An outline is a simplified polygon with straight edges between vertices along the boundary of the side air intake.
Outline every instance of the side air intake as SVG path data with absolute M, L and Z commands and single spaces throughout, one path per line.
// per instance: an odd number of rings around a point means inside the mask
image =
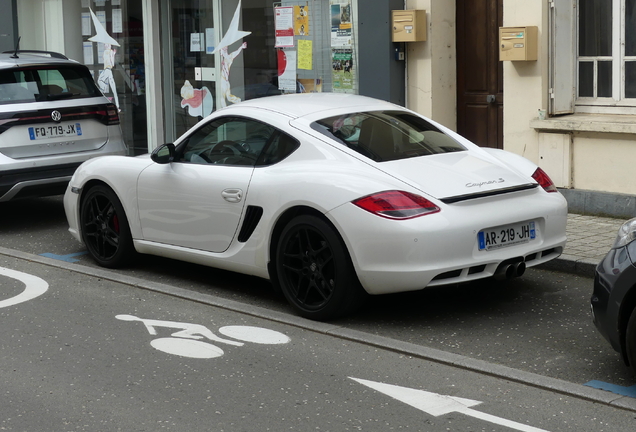
M 238 241 L 242 243 L 246 242 L 250 238 L 258 224 L 261 218 L 263 213 L 263 208 L 256 206 L 247 206 L 246 212 L 244 220 L 240 231 L 238 237 Z

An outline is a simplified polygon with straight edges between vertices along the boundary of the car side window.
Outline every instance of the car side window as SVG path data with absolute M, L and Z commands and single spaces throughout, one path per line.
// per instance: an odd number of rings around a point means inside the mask
M 266 145 L 276 131 L 272 126 L 251 119 L 235 117 L 225 117 L 214 120 L 200 127 L 193 133 L 177 148 L 178 161 L 185 163 L 243 166 L 254 166 Z
M 311 128 L 341 144 L 377 162 L 383 162 L 450 152 L 465 151 L 465 147 L 435 126 L 419 116 L 400 111 L 380 111 L 376 112 L 363 112 L 321 119 L 311 124 Z
M 267 147 L 256 165 L 262 166 L 271 165 L 279 162 L 284 159 L 296 150 L 300 144 L 296 139 L 282 132 L 279 132 Z

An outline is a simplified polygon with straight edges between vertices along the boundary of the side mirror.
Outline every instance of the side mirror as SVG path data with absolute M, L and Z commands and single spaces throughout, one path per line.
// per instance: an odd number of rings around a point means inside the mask
M 173 161 L 175 156 L 175 145 L 172 143 L 168 143 L 160 146 L 153 150 L 151 154 L 151 160 L 159 164 L 165 164 L 169 163 Z

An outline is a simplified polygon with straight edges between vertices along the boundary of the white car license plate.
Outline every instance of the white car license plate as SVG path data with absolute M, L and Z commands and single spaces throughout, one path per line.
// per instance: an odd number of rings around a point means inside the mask
M 528 242 L 536 238 L 536 230 L 534 221 L 523 223 L 510 225 L 490 230 L 483 230 L 478 233 L 478 246 L 479 250 L 491 250 Z
M 28 129 L 30 140 L 35 140 L 53 138 L 59 137 L 80 136 L 82 135 L 82 129 L 80 123 L 70 123 L 68 124 L 51 126 L 29 127 Z

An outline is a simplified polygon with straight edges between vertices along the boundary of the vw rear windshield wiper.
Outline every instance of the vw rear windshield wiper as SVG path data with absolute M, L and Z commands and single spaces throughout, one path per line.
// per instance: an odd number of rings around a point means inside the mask
M 48 94 L 47 96 L 47 100 L 57 100 L 69 98 L 80 95 L 80 93 L 76 93 L 64 92 L 65 93 L 52 94 Z

